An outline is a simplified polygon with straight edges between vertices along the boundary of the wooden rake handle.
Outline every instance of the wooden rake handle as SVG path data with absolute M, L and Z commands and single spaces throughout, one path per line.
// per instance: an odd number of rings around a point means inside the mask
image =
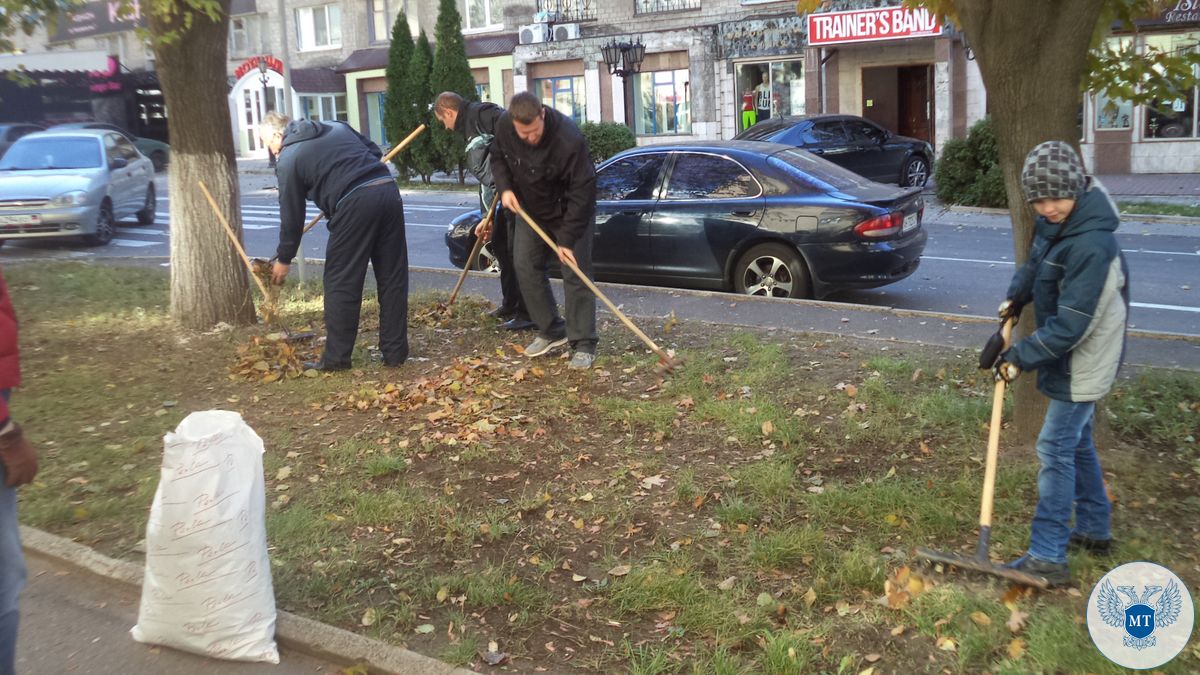
M 985 473 L 981 505 L 980 524 L 982 528 L 990 528 L 993 514 L 994 491 L 998 460 L 999 439 L 1003 410 L 1006 384 L 1003 379 L 997 378 L 994 388 L 992 409 L 985 466 Z M 1014 323 L 1013 318 L 1008 318 L 1000 330 L 1006 349 L 1011 343 L 1011 336 Z
M 424 124 L 421 124 L 403 140 L 395 146 L 385 155 L 381 159 L 381 163 L 386 164 L 390 161 L 402 150 L 408 145 L 428 127 Z M 301 235 L 306 234 L 317 225 L 324 216 L 324 213 L 319 213 L 308 222 Z
M 604 303 L 622 322 L 627 327 L 657 355 L 666 363 L 673 363 L 673 359 L 648 336 L 641 330 L 622 312 L 615 305 L 580 269 L 574 262 L 560 258 L 584 283 L 594 295 Z M 517 212 L 533 230 L 557 254 L 558 246 L 530 217 L 523 209 L 518 208 Z
M 481 250 L 485 240 L 482 236 L 477 236 L 476 241 L 465 263 L 462 271 L 447 303 L 447 307 L 453 305 L 466 278 L 468 273 L 475 262 Z M 497 194 L 489 206 L 489 210 L 481 224 L 485 227 L 490 224 L 496 211 L 499 195 Z
M 223 213 L 203 181 L 198 181 L 198 185 L 224 229 L 235 249 L 243 261 L 251 277 L 255 282 L 265 299 L 269 298 L 268 292 L 261 280 L 256 274 L 253 266 L 236 234 L 225 217 Z

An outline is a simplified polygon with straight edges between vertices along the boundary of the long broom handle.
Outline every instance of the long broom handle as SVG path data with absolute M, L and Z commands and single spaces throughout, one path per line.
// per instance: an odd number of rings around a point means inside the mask
M 403 140 L 389 151 L 386 155 L 381 158 L 381 163 L 386 164 L 393 158 L 427 128 L 425 124 L 421 124 Z M 318 224 L 320 220 L 324 217 L 324 213 L 319 213 L 312 218 L 303 230 L 302 235 L 307 233 Z
M 262 293 L 265 300 L 269 297 L 267 290 L 261 280 L 255 273 L 253 266 L 235 233 L 203 181 L 197 181 L 200 188 L 218 219 L 222 224 L 227 235 L 243 261 L 252 278 Z
M 991 419 L 989 429 L 988 444 L 985 465 L 985 473 L 981 505 L 980 523 L 981 529 L 990 528 L 993 514 L 993 508 L 995 481 L 997 470 L 1000 429 L 1001 428 L 1006 382 L 998 377 L 994 389 Z M 1010 317 L 1002 327 L 1002 335 L 1005 347 L 1010 344 L 1013 322 Z
M 476 241 L 466 262 L 448 301 L 447 306 L 453 305 L 464 282 L 470 270 L 483 246 L 484 240 L 483 236 L 477 236 Z M 481 224 L 484 230 L 492 222 L 499 196 L 497 193 L 494 197 L 489 207 L 489 211 Z
M 666 363 L 672 363 L 671 357 L 640 329 L 623 313 L 607 297 L 580 269 L 575 263 L 568 259 L 562 260 L 584 283 L 622 322 L 629 329 Z M 522 208 L 518 208 L 518 212 L 527 223 L 545 242 L 553 251 L 558 252 L 558 247 L 552 239 L 530 217 Z

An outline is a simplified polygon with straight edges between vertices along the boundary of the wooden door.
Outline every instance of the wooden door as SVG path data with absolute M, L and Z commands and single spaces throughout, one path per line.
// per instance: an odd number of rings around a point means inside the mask
M 898 97 L 899 117 L 897 130 L 900 135 L 907 136 L 933 143 L 933 120 L 932 67 L 928 65 L 902 67 L 898 69 Z

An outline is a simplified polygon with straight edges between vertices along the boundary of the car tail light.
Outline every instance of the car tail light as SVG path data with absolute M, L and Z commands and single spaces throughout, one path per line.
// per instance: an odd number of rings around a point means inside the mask
M 861 237 L 874 239 L 890 236 L 901 231 L 904 215 L 898 211 L 894 211 L 887 214 L 863 221 L 854 227 L 854 233 Z

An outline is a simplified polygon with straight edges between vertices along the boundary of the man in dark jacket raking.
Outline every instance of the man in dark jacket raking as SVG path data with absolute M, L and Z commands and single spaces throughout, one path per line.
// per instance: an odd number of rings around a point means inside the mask
M 466 140 L 467 169 L 480 181 L 481 212 L 486 220 L 486 211 L 496 193 L 490 160 L 493 150 L 496 123 L 504 112 L 503 108 L 488 102 L 468 102 L 455 92 L 443 92 L 436 99 L 434 113 L 447 129 Z M 498 205 L 494 218 L 486 231 L 482 229 L 483 221 L 476 227 L 475 236 L 491 240 L 493 252 L 499 262 L 502 299 L 500 306 L 488 314 L 494 317 L 508 320 L 500 326 L 509 330 L 527 330 L 535 327 L 529 316 L 522 298 L 513 262 L 513 246 L 514 214 Z
M 380 313 L 380 348 L 385 366 L 400 366 L 408 357 L 407 321 L 408 267 L 403 205 L 396 183 L 381 160 L 382 153 L 376 145 L 342 122 L 291 121 L 279 113 L 268 113 L 260 126 L 261 139 L 277 157 L 281 225 L 273 281 L 282 284 L 299 247 L 305 221 L 305 198 L 314 202 L 326 216 L 329 234 L 324 271 L 324 311 L 327 339 L 321 361 L 304 365 L 324 371 L 348 370 L 358 331 L 363 290 L 368 262 L 372 265 L 377 284 Z
M 1093 436 L 1094 404 L 1110 390 L 1122 358 L 1129 300 L 1128 270 L 1114 234 L 1120 222 L 1115 208 L 1104 189 L 1086 175 L 1076 150 L 1063 141 L 1049 141 L 1036 146 L 1026 159 L 1022 175 L 1024 194 L 1037 213 L 1036 238 L 1028 260 L 1015 274 L 999 316 L 1017 319 L 1024 305 L 1033 301 L 1038 328 L 1004 353 L 996 366 L 997 377 L 1011 383 L 1023 370 L 1037 369 L 1037 387 L 1050 401 L 1036 446 L 1040 463 L 1038 478 L 1039 499 L 1032 525 L 1028 553 L 1009 565 L 1042 577 L 1055 586 L 1068 584 L 1067 548 L 1082 548 L 1101 554 L 1111 550 L 1111 509 Z
M 557 242 L 555 253 L 562 261 L 571 260 L 585 275 L 592 276 L 592 251 L 595 226 L 596 176 L 583 135 L 571 120 L 554 109 L 544 106 L 530 91 L 514 95 L 507 112 L 497 121 L 492 171 L 503 205 L 515 214 L 521 208 Z M 524 221 L 517 223 L 514 239 L 514 261 L 522 296 L 540 334 L 525 349 L 526 356 L 536 357 L 569 343 L 574 352 L 568 367 L 585 370 L 592 366 L 598 341 L 594 294 L 564 263 L 562 268 L 566 321 L 559 316 L 546 270 L 551 250 Z

